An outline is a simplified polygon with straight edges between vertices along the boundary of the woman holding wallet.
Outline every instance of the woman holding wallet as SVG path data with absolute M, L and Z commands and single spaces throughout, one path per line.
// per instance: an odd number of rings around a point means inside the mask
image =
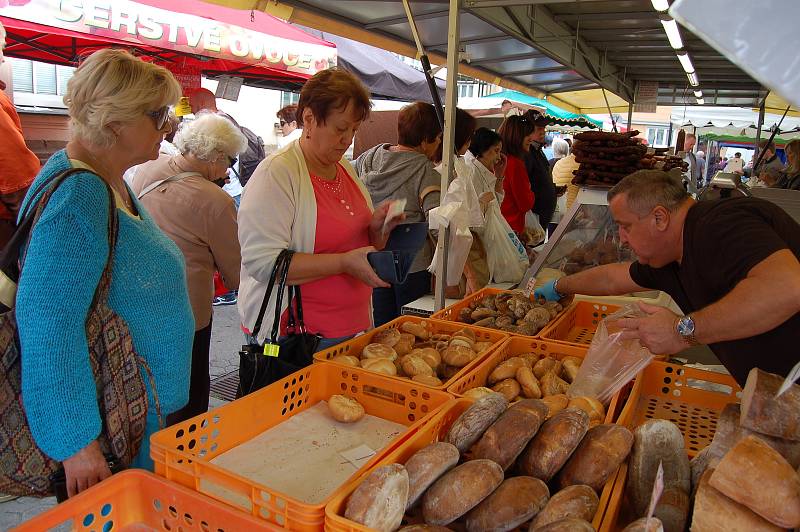
M 371 107 L 370 94 L 360 81 L 347 71 L 333 68 L 319 72 L 304 84 L 298 104 L 297 116 L 303 125 L 303 135 L 261 162 L 244 190 L 238 215 L 239 235 L 242 258 L 238 306 L 244 332 L 249 335 L 255 323 L 276 258 L 284 248 L 295 251 L 288 273 L 287 284 L 302 286 L 303 311 L 307 330 L 322 337 L 317 350 L 327 349 L 371 327 L 370 302 L 373 288 L 389 286 L 374 272 L 367 259 L 367 253 L 384 248 L 387 233 L 397 222 L 390 223 L 385 234 L 382 229 L 389 207 L 388 202 L 374 210 L 369 195 L 344 156 L 358 128 L 367 117 Z M 258 342 L 263 342 L 272 327 L 277 294 L 273 294 L 265 312 Z M 281 334 L 285 334 L 286 309 L 282 309 Z

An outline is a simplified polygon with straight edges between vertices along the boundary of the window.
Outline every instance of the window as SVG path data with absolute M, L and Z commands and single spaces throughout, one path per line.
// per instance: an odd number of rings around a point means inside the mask
M 27 60 L 12 58 L 8 58 L 12 65 L 13 75 L 14 90 L 20 92 L 34 93 L 33 74 L 33 63 Z
M 285 106 L 293 104 L 297 104 L 299 100 L 299 93 L 283 91 L 281 93 L 281 108 L 285 107 Z
M 67 83 L 75 71 L 74 67 L 55 65 L 18 58 L 8 58 L 12 64 L 14 88 L 14 92 L 20 92 L 47 95 L 61 96 L 65 94 Z
M 459 98 L 464 97 L 471 97 L 475 96 L 475 89 L 476 85 L 471 83 L 469 84 L 458 84 L 458 94 Z
M 652 147 L 664 147 L 668 146 L 669 140 L 667 136 L 668 134 L 668 128 L 663 128 L 651 127 L 647 129 L 647 137 L 648 145 Z

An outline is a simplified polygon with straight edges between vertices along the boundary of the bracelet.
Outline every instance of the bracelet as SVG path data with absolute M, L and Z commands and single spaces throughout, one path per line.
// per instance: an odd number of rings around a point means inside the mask
M 557 278 L 554 283 L 553 285 L 553 289 L 555 293 L 559 298 L 563 298 L 565 296 L 559 292 L 557 288 L 560 278 Z

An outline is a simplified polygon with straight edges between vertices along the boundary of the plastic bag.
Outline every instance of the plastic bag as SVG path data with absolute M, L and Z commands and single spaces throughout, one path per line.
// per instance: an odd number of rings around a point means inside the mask
M 529 246 L 535 246 L 543 242 L 546 237 L 546 233 L 539 220 L 539 215 L 532 212 L 533 211 L 528 211 L 525 216 L 525 231 Z
M 455 201 L 444 204 L 429 211 L 429 229 L 433 231 L 450 228 L 448 251 L 448 259 L 446 277 L 446 286 L 459 285 L 473 240 L 468 220 L 469 216 L 461 202 Z M 430 273 L 436 273 L 441 263 L 441 255 L 437 245 L 431 265 L 427 268 Z
M 520 283 L 529 265 L 526 249 L 503 216 L 496 200 L 492 200 L 487 207 L 485 226 L 483 236 L 486 251 L 490 277 L 497 283 L 507 282 Z
M 622 318 L 638 318 L 647 316 L 637 306 L 628 305 L 603 319 L 599 324 L 585 358 L 568 392 L 569 397 L 586 396 L 595 397 L 605 405 L 609 403 L 613 395 L 632 379 L 654 359 L 654 355 L 636 339 L 620 339 L 623 330 L 609 323 Z

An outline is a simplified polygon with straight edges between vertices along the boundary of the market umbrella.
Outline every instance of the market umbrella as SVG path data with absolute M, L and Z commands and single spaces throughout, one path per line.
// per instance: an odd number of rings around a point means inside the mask
M 601 128 L 603 122 L 591 118 L 585 115 L 573 113 L 565 110 L 548 101 L 511 90 L 505 90 L 500 92 L 483 97 L 484 99 L 503 100 L 508 100 L 538 107 L 543 108 L 546 115 L 552 119 L 555 124 L 571 126 Z

